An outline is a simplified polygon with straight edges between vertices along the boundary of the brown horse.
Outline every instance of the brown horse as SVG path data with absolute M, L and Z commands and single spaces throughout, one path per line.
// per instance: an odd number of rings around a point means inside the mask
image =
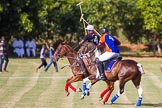
M 136 88 L 137 88 L 139 96 L 138 100 L 136 104 L 136 106 L 140 106 L 142 102 L 142 96 L 143 90 L 140 85 L 141 80 L 141 76 L 143 72 L 143 70 L 142 65 L 133 60 L 128 59 L 126 60 L 116 60 L 116 61 L 111 70 L 112 71 L 105 71 L 105 75 L 107 79 L 107 80 L 115 82 L 117 80 L 119 80 L 119 90 L 117 94 L 112 98 L 110 102 L 111 104 L 115 102 L 115 101 L 124 91 L 124 87 L 127 81 L 132 80 L 133 83 Z M 89 77 L 83 80 L 84 83 L 83 84 L 84 88 L 86 88 L 86 81 L 89 80 L 94 80 L 96 79 L 94 75 L 90 75 Z M 84 90 L 82 97 L 86 96 L 86 93 L 89 91 L 86 89 L 82 89 Z M 107 92 L 106 89 L 105 92 Z M 90 86 L 92 85 L 87 85 Z
M 77 90 L 73 85 L 72 87 L 71 83 L 79 81 L 83 81 L 87 76 L 83 74 L 83 69 L 82 69 L 80 64 L 82 60 L 81 60 L 79 56 L 78 58 L 78 53 L 74 50 L 66 43 L 62 42 L 64 43 L 60 43 L 56 50 L 55 49 L 54 59 L 57 60 L 60 58 L 66 56 L 70 64 L 71 69 L 73 74 L 73 76 L 67 79 L 66 82 L 65 86 L 65 90 L 67 94 L 67 96 L 70 94 L 68 90 L 69 86 L 75 93 Z M 89 75 L 96 76 L 96 66 L 94 65 L 90 65 L 90 64 L 92 61 L 94 57 L 94 54 L 92 53 L 91 52 L 93 52 L 93 50 L 91 51 L 89 55 L 88 55 L 83 55 L 86 56 L 87 58 L 85 60 L 83 56 L 83 60 L 87 69 L 88 77 Z M 107 99 L 108 101 L 110 95 L 114 89 L 114 82 L 111 82 L 107 80 L 108 81 L 105 81 L 107 85 L 107 88 L 101 93 L 100 97 L 103 98 L 103 96 L 107 93 L 106 97 L 104 99 L 103 103 L 107 102 Z M 85 84 L 83 87 L 84 91 L 85 90 L 91 89 L 89 88 L 99 80 L 92 80 L 92 81 L 89 85 L 89 86 L 85 88 Z M 86 43 L 82 45 L 84 46 L 82 47 L 85 47 Z M 90 56 L 88 57 L 87 56 Z M 87 95 L 87 92 L 86 93 Z

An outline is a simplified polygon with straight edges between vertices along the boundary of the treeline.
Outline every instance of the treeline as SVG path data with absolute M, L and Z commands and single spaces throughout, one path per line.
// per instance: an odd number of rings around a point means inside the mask
M 81 2 L 80 0 L 0 0 L 0 36 L 4 35 L 7 36 L 8 40 L 12 41 L 16 36 L 22 37 L 24 39 L 30 37 L 34 38 L 37 42 L 52 40 L 52 41 L 57 42 L 60 40 L 66 40 L 70 43 L 75 43 L 79 41 L 84 35 L 84 28 L 83 24 L 80 20 L 81 13 L 80 12 L 80 7 L 76 5 Z M 102 27 L 108 27 L 111 33 L 117 36 L 124 42 L 127 40 L 131 43 L 139 43 L 152 44 L 156 46 L 157 50 L 160 55 L 161 51 L 160 44 L 162 36 L 162 0 L 82 0 L 81 8 L 83 12 L 83 16 L 87 22 L 94 25 L 96 30 Z

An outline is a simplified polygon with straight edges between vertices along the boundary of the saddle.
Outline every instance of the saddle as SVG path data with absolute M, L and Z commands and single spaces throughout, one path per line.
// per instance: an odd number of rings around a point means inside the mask
M 107 60 L 103 62 L 104 66 L 104 70 L 107 72 L 111 72 L 112 67 L 113 69 L 114 64 L 123 59 L 122 58 L 120 55 L 119 57 L 110 59 L 111 60 Z
M 76 64 L 79 66 L 77 67 L 81 67 L 81 71 L 77 72 L 78 75 L 84 75 L 84 77 L 87 77 L 88 75 L 88 71 L 84 63 L 83 58 L 79 57 L 77 57 L 76 61 L 77 59 Z

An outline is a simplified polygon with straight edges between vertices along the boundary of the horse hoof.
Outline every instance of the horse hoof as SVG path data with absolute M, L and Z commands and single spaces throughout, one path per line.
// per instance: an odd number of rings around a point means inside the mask
M 71 93 L 67 92 L 66 96 L 69 96 L 70 94 Z
M 80 92 L 82 92 L 82 90 L 83 89 L 79 88 L 75 91 Z
M 105 102 L 102 103 L 105 105 Z
M 90 94 L 89 90 L 88 92 L 87 90 L 87 96 L 91 95 Z
M 84 98 L 84 96 L 80 96 L 82 97 L 79 99 L 83 100 Z
M 136 107 L 141 106 L 141 102 L 140 104 L 138 103 L 134 105 L 136 106 L 138 106 Z
M 142 106 L 140 105 L 135 104 L 136 107 Z
M 112 105 L 114 103 L 110 101 L 109 104 Z
M 100 97 L 99 101 L 101 101 L 103 98 L 104 97 Z

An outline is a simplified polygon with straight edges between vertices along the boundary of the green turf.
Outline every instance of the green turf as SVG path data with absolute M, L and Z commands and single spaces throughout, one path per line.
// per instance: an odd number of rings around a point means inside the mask
M 69 88 L 70 94 L 67 98 L 64 88 L 65 83 L 66 79 L 73 75 L 72 74 L 69 67 L 65 67 L 64 69 L 59 69 L 69 62 L 65 59 L 61 59 L 58 61 L 59 71 L 58 73 L 54 72 L 53 65 L 49 68 L 48 72 L 44 72 L 42 67 L 37 73 L 35 70 L 40 63 L 40 59 L 16 58 L 10 60 L 8 67 L 8 73 L 4 72 L 0 74 L 0 108 L 133 108 L 137 100 L 138 96 L 137 91 L 131 81 L 127 82 L 125 87 L 125 91 L 114 104 L 110 105 L 109 106 L 108 101 L 104 106 L 99 100 L 99 96 L 101 91 L 106 87 L 105 83 L 101 81 L 94 85 L 90 91 L 91 92 L 90 96 L 84 98 L 84 100 L 80 100 L 81 93 L 75 93 Z M 159 68 L 162 64 L 162 58 L 130 58 L 128 59 L 133 59 L 139 62 L 143 65 L 145 72 L 142 77 L 141 85 L 142 85 L 144 91 L 143 96 L 143 103 L 141 108 L 162 108 L 162 73 Z M 115 84 L 115 89 L 110 98 L 115 95 L 118 90 L 118 81 Z M 78 88 L 82 86 L 82 82 L 77 82 L 72 84 Z

